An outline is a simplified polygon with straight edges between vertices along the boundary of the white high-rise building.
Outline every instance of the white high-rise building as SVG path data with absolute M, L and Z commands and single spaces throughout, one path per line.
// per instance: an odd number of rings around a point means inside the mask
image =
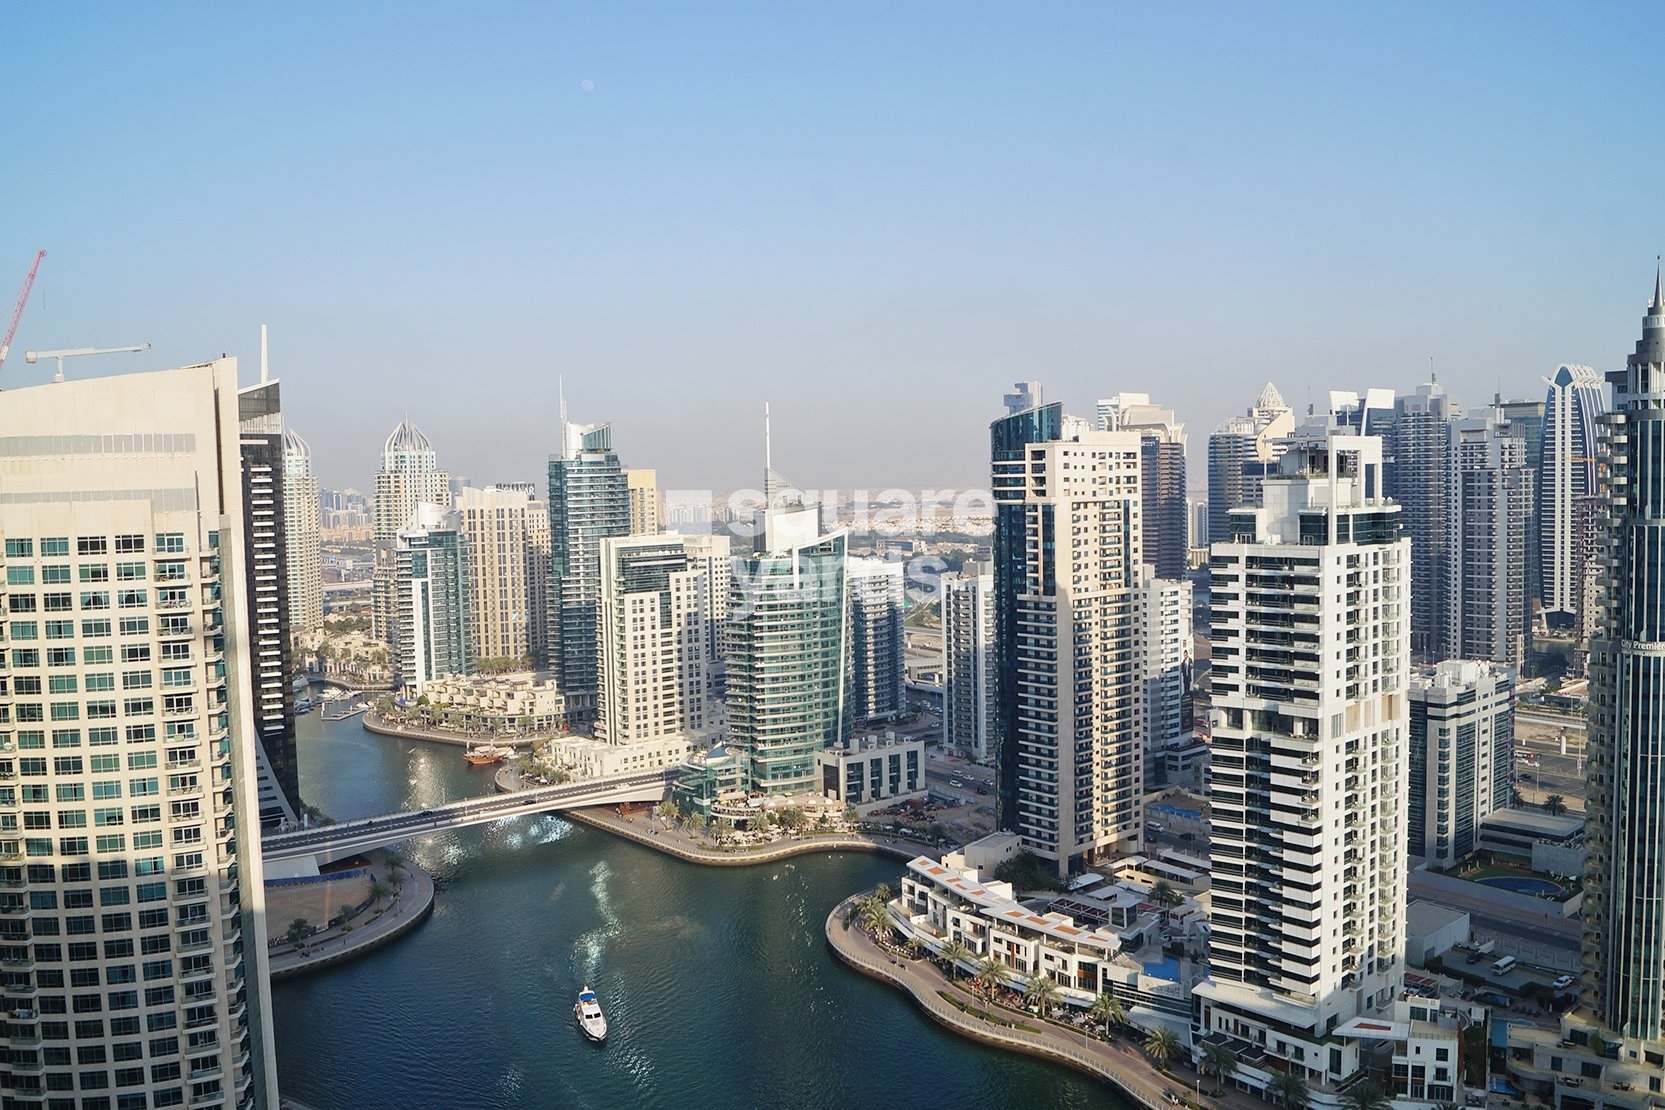
M 0 933 L 8 1105 L 113 1105 L 117 1093 L 142 1106 L 276 1107 L 278 1096 L 265 963 L 266 938 L 256 785 L 257 743 L 241 463 L 239 395 L 235 359 L 200 366 L 15 389 L 0 394 L 0 534 L 4 535 L 6 676 L 0 691 Z
M 1490 414 L 1480 418 L 1449 421 L 1448 470 L 1444 492 L 1446 581 L 1443 592 L 1443 655 L 1447 658 L 1488 659 L 1522 672 L 1525 664 L 1529 614 L 1528 567 L 1531 560 L 1530 527 L 1534 508 L 1533 475 L 1526 463 L 1526 440 L 1509 433 L 1508 425 Z
M 1167 749 L 1187 746 L 1192 740 L 1192 723 L 1186 711 L 1191 684 L 1193 639 L 1192 604 L 1193 587 L 1191 581 L 1158 578 L 1151 564 L 1144 563 L 1137 598 L 1139 650 L 1143 688 L 1139 706 L 1147 790 L 1159 787 Z
M 1293 433 L 1295 426 L 1294 414 L 1272 383 L 1268 382 L 1253 405 L 1244 415 L 1231 418 L 1221 424 L 1208 439 L 1208 498 L 1209 527 L 1206 533 L 1198 538 L 1199 543 L 1229 539 L 1229 514 L 1236 506 L 1259 502 L 1260 473 L 1270 467 L 1284 451 L 1283 439 Z
M 1405 756 L 1409 654 L 1407 599 L 1409 543 L 1401 534 L 1398 505 L 1383 496 L 1380 440 L 1331 429 L 1326 440 L 1294 448 L 1264 485 L 1264 507 L 1235 510 L 1230 532 L 1242 539 L 1212 545 L 1211 783 L 1212 891 L 1209 977 L 1197 987 L 1202 1037 L 1236 1048 L 1242 1061 L 1236 1079 L 1262 1089 L 1279 1070 L 1305 1077 L 1314 1107 L 1341 1106 L 1338 1088 L 1362 1069 L 1356 1020 L 1384 1012 L 1402 987 L 1405 922 Z M 1254 1055 L 1273 1059 L 1267 1066 L 1247 1063 Z
M 529 573 L 537 568 L 528 547 L 539 540 L 546 547 L 548 538 L 547 513 L 533 513 L 534 502 L 529 492 L 493 486 L 464 488 L 457 493 L 455 503 L 468 553 L 470 645 L 475 660 L 524 660 L 528 668 L 533 650 L 533 632 L 545 628 L 544 590 L 537 588 Z
M 1137 844 L 1144 773 L 1138 702 L 1141 695 L 1137 603 L 1141 558 L 1140 436 L 1136 433 L 1083 431 L 1054 404 L 1010 414 L 991 425 L 992 475 L 996 501 L 995 564 L 997 663 L 1002 736 L 998 821 L 1021 836 L 1024 848 L 1056 864 L 1060 874 Z
M 399 689 L 411 698 L 419 695 L 424 684 L 436 678 L 470 674 L 476 658 L 470 639 L 468 550 L 458 511 L 424 503 L 417 506 L 407 527 L 399 533 L 393 553 L 393 602 L 390 631 L 392 669 Z
M 1545 619 L 1553 629 L 1576 632 L 1581 623 L 1585 600 L 1583 592 L 1587 548 L 1584 535 L 1587 502 L 1598 494 L 1596 427 L 1608 407 L 1602 375 L 1587 365 L 1561 365 L 1552 379 L 1548 379 L 1540 460 L 1528 460 L 1538 465 L 1542 602 Z
M 850 677 L 848 689 L 850 719 L 854 721 L 888 719 L 900 714 L 906 706 L 904 637 L 905 567 L 902 562 L 870 557 L 849 558 L 846 565 Z
M 942 578 L 942 642 L 943 646 L 944 748 L 979 761 L 994 756 L 998 734 L 994 649 L 995 621 L 992 574 L 985 572 Z
M 1490 661 L 1448 660 L 1440 662 L 1430 674 L 1413 675 L 1409 687 L 1407 818 L 1408 852 L 1437 867 L 1449 868 L 1476 850 L 1480 821 L 1510 804 L 1514 773 L 1514 673 Z
M 728 536 L 663 535 L 608 537 L 601 540 L 599 700 L 595 736 L 610 744 L 632 744 L 681 737 L 689 744 L 702 746 L 720 732 L 724 718 L 718 690 L 722 664 L 723 622 L 733 575 Z
M 310 446 L 293 429 L 285 427 L 283 439 L 284 476 L 284 507 L 290 625 L 293 634 L 322 628 L 324 618 L 319 491 L 318 480 L 312 472 Z
M 419 504 L 449 506 L 452 499 L 449 475 L 438 468 L 437 455 L 430 441 L 406 418 L 385 440 L 381 466 L 376 476 L 376 491 L 373 508 L 375 554 L 376 562 L 373 572 L 375 634 L 392 647 L 391 634 L 392 609 L 394 604 L 394 551 L 399 533 L 409 524 Z

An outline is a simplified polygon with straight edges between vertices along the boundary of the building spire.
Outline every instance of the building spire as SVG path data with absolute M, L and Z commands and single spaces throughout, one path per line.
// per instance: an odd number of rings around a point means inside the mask
M 1656 311 L 1665 309 L 1665 284 L 1662 284 L 1662 278 L 1665 278 L 1665 273 L 1662 273 L 1660 256 L 1656 255 L 1656 286 L 1652 302 L 1650 304 L 1650 308 Z

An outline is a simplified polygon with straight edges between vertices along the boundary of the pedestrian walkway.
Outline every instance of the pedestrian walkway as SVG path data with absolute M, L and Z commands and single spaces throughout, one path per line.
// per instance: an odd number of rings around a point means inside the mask
M 766 863 L 820 851 L 858 851 L 877 852 L 909 861 L 928 847 L 904 838 L 871 836 L 852 832 L 802 832 L 788 839 L 761 845 L 725 848 L 715 846 L 702 835 L 684 826 L 667 822 L 648 812 L 620 816 L 615 806 L 565 810 L 563 816 L 690 862 L 720 866 L 741 866 Z
M 378 876 L 387 881 L 390 859 L 399 859 L 398 874 L 401 880 L 394 893 L 352 919 L 308 938 L 298 949 L 282 942 L 282 950 L 267 955 L 271 979 L 300 974 L 355 958 L 392 941 L 422 922 L 433 911 L 434 887 L 431 877 L 417 865 L 384 850 L 369 853 L 370 865 Z M 282 922 L 268 922 L 269 940 L 281 940 Z
M 909 960 L 881 948 L 865 930 L 847 924 L 861 898 L 854 895 L 836 906 L 825 922 L 825 933 L 833 953 L 850 967 L 904 989 L 930 1017 L 957 1032 L 978 1041 L 1047 1058 L 1072 1066 L 1110 1082 L 1134 1103 L 1157 1110 L 1168 1105 L 1164 1092 L 1172 1091 L 1198 1105 L 1236 1110 L 1264 1110 L 1265 1102 L 1234 1090 L 1199 1099 L 1196 1072 L 1177 1062 L 1170 1065 L 1171 1076 L 1160 1073 L 1140 1049 L 1124 1038 L 1106 1042 L 1029 1015 L 1025 1017 L 996 1009 L 1000 1018 L 1021 1020 L 1025 1029 L 1001 1027 L 960 1009 L 943 997 L 944 992 L 962 997 L 974 1010 L 983 1004 L 960 983 L 951 983 L 930 959 Z

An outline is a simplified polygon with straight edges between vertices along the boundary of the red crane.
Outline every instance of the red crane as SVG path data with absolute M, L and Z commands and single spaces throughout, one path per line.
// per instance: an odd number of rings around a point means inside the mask
M 2 368 L 31 290 L 41 261 L 46 252 L 42 249 L 37 255 L 24 282 L 8 327 L 3 340 L 0 340 L 0 368 Z

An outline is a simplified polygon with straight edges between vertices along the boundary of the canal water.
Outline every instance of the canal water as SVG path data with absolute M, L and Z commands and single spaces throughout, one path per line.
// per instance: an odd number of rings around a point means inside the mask
M 353 963 L 273 985 L 282 1091 L 321 1110 L 544 1108 L 647 1108 L 1124 1107 L 1128 1104 L 1095 1080 L 1031 1058 L 984 1049 L 938 1028 L 898 992 L 839 965 L 826 950 L 821 923 L 842 896 L 898 877 L 898 861 L 865 854 L 820 854 L 744 869 L 690 865 L 553 816 L 533 816 L 423 837 L 404 849 L 437 879 L 434 916 L 412 934 Z M 316 712 L 300 719 L 299 755 L 302 795 L 337 819 L 422 807 L 490 791 L 491 769 L 469 768 L 457 748 L 371 735 L 355 719 L 327 723 Z M 585 982 L 597 989 L 611 1023 L 605 1046 L 586 1043 L 571 1017 L 573 998 Z

